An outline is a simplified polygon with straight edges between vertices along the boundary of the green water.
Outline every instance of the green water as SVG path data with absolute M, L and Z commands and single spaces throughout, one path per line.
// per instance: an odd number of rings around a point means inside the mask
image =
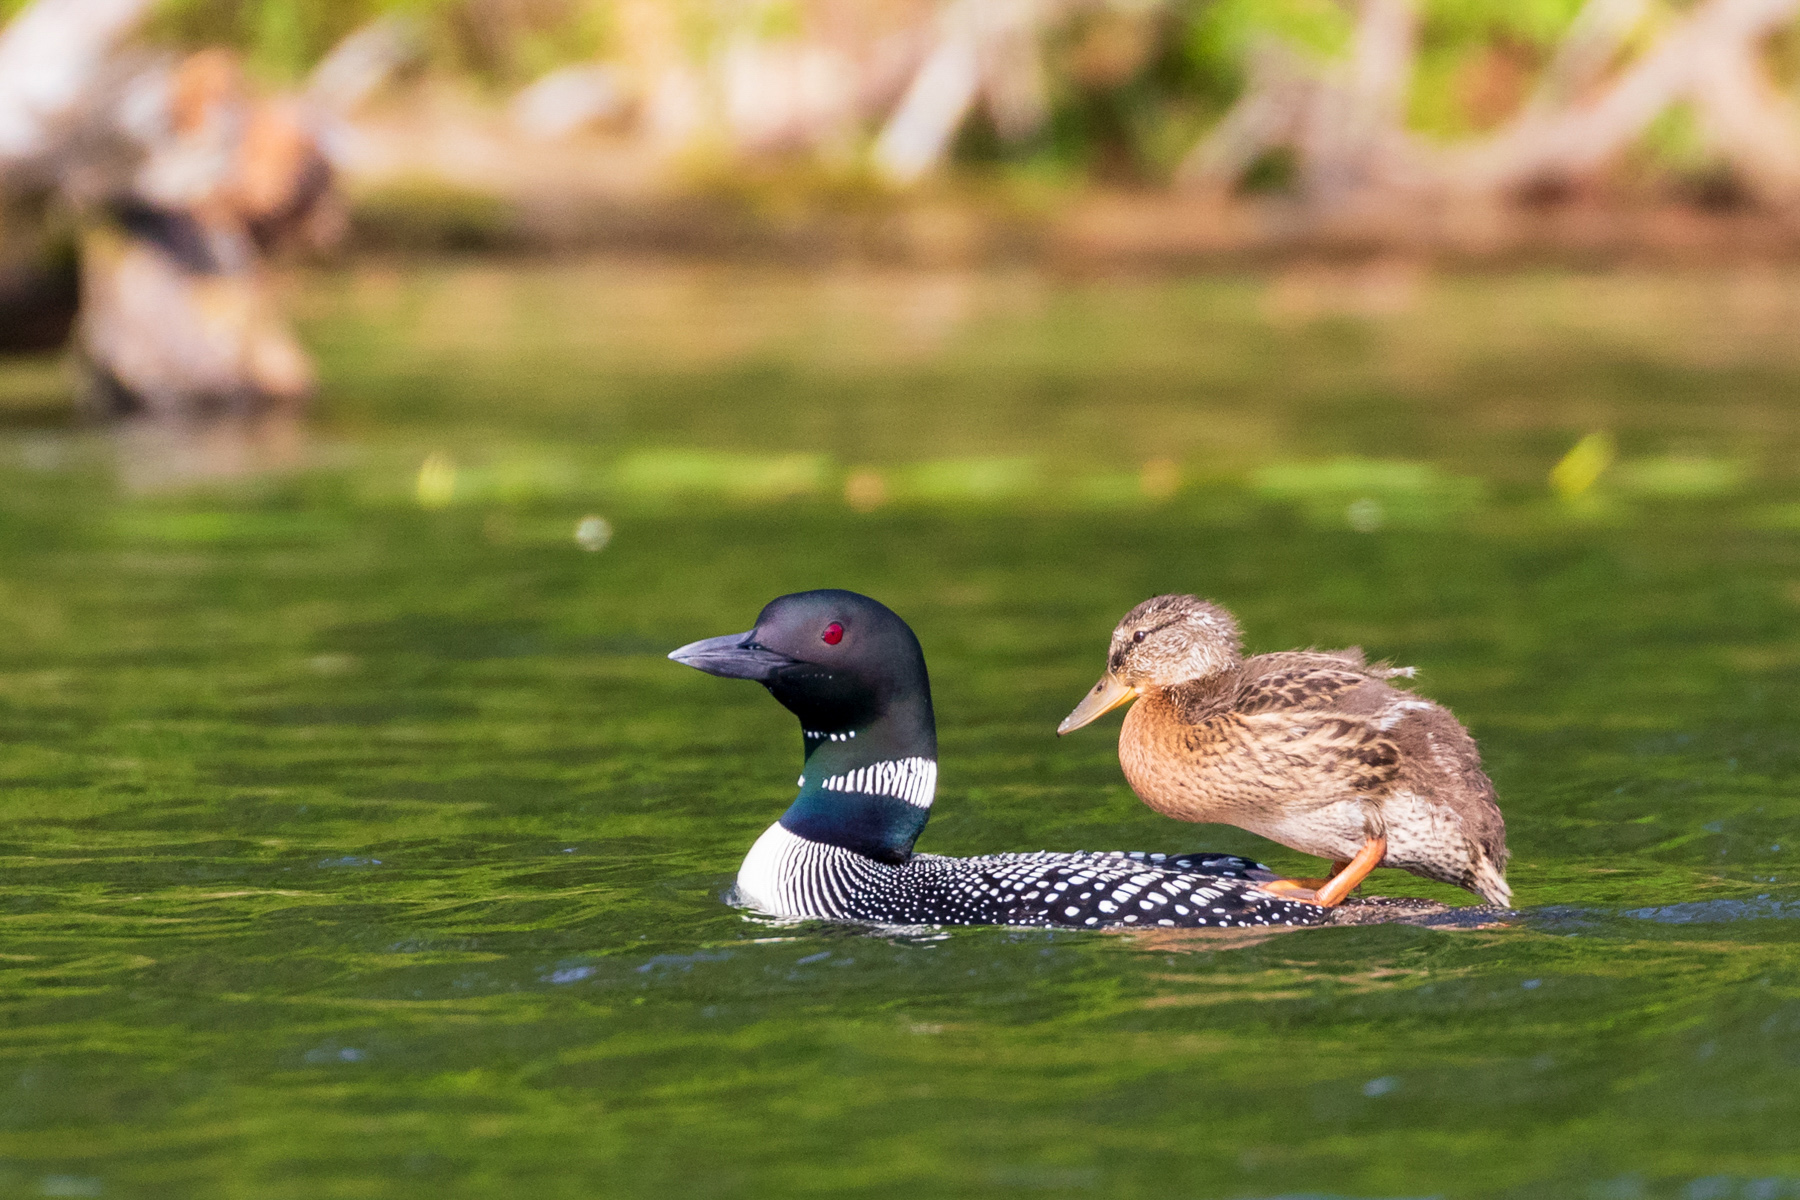
M 1372 272 L 1179 283 L 590 266 L 385 268 L 299 279 L 294 302 L 326 378 L 303 470 L 185 484 L 63 418 L 57 374 L 41 364 L 0 368 L 0 1195 L 212 1198 L 468 1196 L 1800 1197 L 1800 687 L 1800 277 L 1784 275 L 1415 277 Z M 985 930 L 899 936 L 754 922 L 720 902 L 744 850 L 785 804 L 800 752 L 795 723 L 757 688 L 678 669 L 661 654 L 692 638 L 746 628 L 767 598 L 820 585 L 869 591 L 910 619 L 928 651 L 942 732 L 941 792 L 922 849 L 1218 848 L 1301 872 L 1317 864 L 1230 828 L 1180 826 L 1143 809 L 1119 779 L 1111 721 L 1062 741 L 1050 731 L 1095 678 L 1113 621 L 1155 591 L 1199 590 L 1236 610 L 1255 649 L 1352 643 L 1420 669 L 1419 687 L 1453 706 L 1478 736 L 1507 814 L 1520 919 L 1504 929 L 1331 928 L 1247 940 Z M 1580 435 L 1610 433 L 1618 458 L 1579 496 L 1556 498 L 1546 476 Z M 1455 891 L 1380 871 L 1377 890 L 1457 901 Z M 590 514 L 613 532 L 597 553 L 572 536 Z

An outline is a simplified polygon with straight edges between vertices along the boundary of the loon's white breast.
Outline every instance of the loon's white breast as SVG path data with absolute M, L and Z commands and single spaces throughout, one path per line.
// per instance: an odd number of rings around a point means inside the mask
M 777 821 L 760 836 L 740 866 L 736 887 L 736 901 L 774 916 L 841 918 L 849 917 L 853 897 L 870 889 L 897 868 L 841 847 L 808 839 L 791 832 Z

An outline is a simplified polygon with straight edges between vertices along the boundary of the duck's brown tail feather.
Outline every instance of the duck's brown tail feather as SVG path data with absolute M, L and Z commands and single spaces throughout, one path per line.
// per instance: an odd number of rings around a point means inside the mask
M 1496 863 L 1480 846 L 1470 845 L 1472 866 L 1469 880 L 1463 885 L 1482 897 L 1487 903 L 1504 908 L 1511 907 L 1512 891 L 1503 874 L 1503 866 Z

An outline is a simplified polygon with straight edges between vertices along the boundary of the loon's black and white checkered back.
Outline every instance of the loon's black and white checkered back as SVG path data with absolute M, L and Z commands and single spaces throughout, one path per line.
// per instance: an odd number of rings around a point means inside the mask
M 1251 873 L 1267 870 L 1236 855 L 1168 855 L 1137 852 L 1011 853 L 965 858 L 919 854 L 900 865 L 885 864 L 839 847 L 798 837 L 777 823 L 760 839 L 740 871 L 739 893 L 741 901 L 778 915 L 845 919 L 892 924 L 989 924 L 1086 928 L 1135 927 L 1243 927 L 1321 924 L 1327 917 L 1326 909 L 1262 892 Z
M 1160 854 L 1091 852 L 1065 853 L 1037 852 L 956 858 L 919 854 L 895 872 L 888 886 L 864 897 L 870 918 L 901 923 L 990 924 L 1081 927 L 1229 927 L 1316 924 L 1326 913 L 1317 906 L 1284 899 L 1258 889 L 1249 874 L 1258 864 L 1228 855 L 1167 856 Z

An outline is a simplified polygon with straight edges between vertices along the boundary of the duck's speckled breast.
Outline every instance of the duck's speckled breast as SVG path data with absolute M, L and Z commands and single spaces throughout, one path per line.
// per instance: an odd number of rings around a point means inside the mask
M 1348 859 L 1361 847 L 1369 832 L 1370 809 L 1363 797 L 1319 787 L 1297 755 L 1257 735 L 1239 715 L 1228 711 L 1196 723 L 1188 723 L 1167 697 L 1154 691 L 1140 698 L 1127 713 L 1120 735 L 1120 761 L 1129 784 L 1150 808 L 1183 821 L 1229 823 L 1303 852 L 1329 858 Z

